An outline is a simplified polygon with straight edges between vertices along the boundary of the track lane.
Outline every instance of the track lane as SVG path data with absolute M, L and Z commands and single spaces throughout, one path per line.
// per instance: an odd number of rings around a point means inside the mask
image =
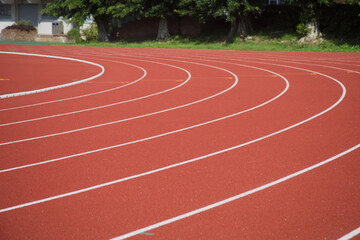
M 333 131 L 336 133 L 335 136 L 339 135 L 343 137 L 340 139 L 336 139 L 334 140 L 332 146 L 331 143 L 329 147 L 331 150 L 331 145 L 333 148 L 332 150 L 335 150 L 339 148 L 341 146 L 338 146 L 339 142 L 341 142 L 341 139 L 345 140 L 343 144 L 342 142 L 342 146 L 349 144 L 349 140 L 355 140 L 350 137 L 356 135 L 356 131 L 351 133 L 352 134 L 345 134 L 341 135 L 339 131 L 345 129 L 342 123 L 341 127 L 336 128 L 336 131 Z M 314 140 L 315 144 L 318 139 L 321 135 L 320 140 L 324 140 L 326 142 L 327 137 L 323 135 L 320 134 L 320 135 L 315 134 L 316 138 L 312 136 L 314 132 L 315 131 L 307 131 L 312 134 L 309 134 L 309 139 Z M 349 117 L 349 113 L 345 113 L 343 112 L 346 116 L 347 114 L 349 118 L 345 123 L 346 126 L 351 126 L 347 124 L 354 124 L 354 121 L 357 122 L 356 118 Z M 297 134 L 292 131 L 291 132 L 295 135 L 293 135 L 288 139 L 287 140 L 287 144 L 291 143 L 292 145 L 293 143 L 293 139 L 300 135 L 298 134 Z M 120 228 L 113 225 L 108 227 L 105 227 L 102 225 L 101 229 L 106 229 L 106 231 L 111 231 L 117 228 L 117 230 Z M 324 115 L 324 119 L 325 121 L 321 123 L 323 124 L 319 124 L 319 125 L 320 130 L 322 127 L 322 129 L 326 128 L 322 125 L 328 121 L 329 121 L 328 115 L 327 113 L 325 117 Z M 85 238 L 90 236 L 86 236 L 84 232 L 77 232 L 75 229 L 76 234 L 78 234 L 79 238 Z M 150 208 L 144 208 L 144 211 L 142 212 L 140 211 L 138 216 L 141 217 L 143 212 L 144 213 L 150 214 L 148 213 L 152 211 L 149 211 Z M 171 174 L 163 177 L 166 179 L 174 179 L 175 174 Z M 318 152 L 322 149 L 317 149 L 319 150 L 312 152 L 313 156 L 315 156 L 319 157 L 320 152 Z M 193 168 L 192 168 L 188 171 L 196 171 L 197 173 L 202 172 L 202 169 L 204 168 L 195 168 L 198 170 L 196 170 Z M 138 185 L 140 190 L 141 189 L 144 189 L 144 186 L 148 186 L 146 183 Z M 298 151 L 301 152 L 303 155 L 303 151 L 309 151 L 310 147 L 308 148 L 304 148 L 301 150 Z M 105 217 L 103 218 L 107 218 L 110 217 L 105 215 L 107 214 L 102 213 L 101 212 L 100 218 Z M 163 199 L 168 199 L 168 200 L 172 198 L 172 196 L 166 195 L 164 194 L 165 198 L 164 196 Z M 153 148 L 149 147 L 147 154 L 151 154 L 152 150 L 152 149 Z M 98 234 L 100 233 L 96 233 L 94 230 L 88 229 L 90 232 L 93 231 L 92 234 Z M 139 219 L 135 219 L 137 217 L 134 217 L 134 221 L 136 222 L 136 225 L 139 221 Z M 77 216 L 80 216 L 80 212 L 75 212 L 76 217 Z M 84 218 L 80 218 L 82 219 L 86 222 L 89 223 L 89 219 L 87 220 Z M 226 171 L 229 169 L 222 165 L 225 172 Z M 97 222 L 91 220 L 90 222 L 93 224 L 97 224 Z M 236 156 L 240 156 L 243 155 L 239 153 L 234 155 L 236 158 Z M 209 166 L 210 170 L 213 171 L 214 171 L 213 167 Z M 178 146 L 179 150 L 178 153 L 180 153 L 181 147 L 182 146 Z M 334 122 L 329 125 L 332 126 L 333 126 L 336 121 L 332 121 Z M 222 140 L 222 138 L 211 138 L 214 139 Z M 89 209 L 91 208 L 85 207 L 83 207 L 84 211 L 85 209 Z M 126 226 L 126 224 L 122 225 L 123 224 L 120 224 L 122 229 L 123 226 Z M 54 226 L 54 229 L 59 229 L 59 230 L 61 229 L 56 227 L 58 226 Z M 62 227 L 64 227 L 65 226 L 60 220 Z M 353 86 L 355 90 L 356 88 L 357 90 L 357 86 Z M 209 135 L 209 139 L 214 136 Z M 175 137 L 173 142 L 176 143 L 176 140 Z M 258 154 L 262 155 L 258 150 L 257 153 Z M 313 121 L 312 120 L 310 125 L 313 125 Z M 42 233 L 44 234 L 43 236 L 50 233 Z M 204 192 L 205 196 L 207 194 L 205 190 Z M 158 149 L 162 149 L 161 148 L 160 144 Z M 195 147 L 197 146 L 193 146 L 193 149 L 197 148 Z M 150 162 L 146 164 L 152 164 L 152 162 Z M 283 165 L 283 167 L 286 171 L 286 166 L 284 167 Z M 63 218 L 64 219 L 67 221 L 69 219 Z M 354 99 L 353 94 L 351 98 Z M 142 192 L 142 197 L 144 194 L 144 192 Z M 343 102 L 342 104 L 339 106 L 343 106 Z M 346 106 L 351 106 L 351 104 L 350 104 Z M 157 185 L 158 188 L 161 185 Z M 121 220 L 117 222 L 117 223 L 121 222 Z M 93 174 L 95 175 L 96 173 L 94 172 Z M 88 200 L 89 200 L 89 198 L 85 198 Z M 133 214 L 129 214 L 132 216 L 133 216 Z M 82 226 L 78 224 L 77 226 Z M 137 209 L 135 206 L 134 209 Z M 93 211 L 92 214 L 95 214 Z M 215 142 L 214 145 L 215 146 L 216 146 Z M 208 146 L 206 147 L 210 147 L 212 146 Z M 131 189 L 130 185 L 129 188 L 130 189 Z M 277 141 L 274 142 L 278 143 Z M 100 203 L 101 201 L 97 202 Z M 106 238 L 108 237 L 103 236 Z M 340 122 L 344 123 L 341 121 L 340 121 Z M 271 144 L 274 145 L 274 143 Z M 262 147 L 259 148 L 262 149 Z M 256 152 L 257 151 L 253 152 L 256 153 Z M 144 153 L 145 156 L 146 153 Z M 156 192 L 156 191 L 157 190 L 153 191 Z M 117 200 L 119 200 L 118 197 Z M 264 159 L 267 160 L 269 159 Z M 269 164 L 271 163 L 270 161 Z M 190 174 L 193 175 L 195 174 Z M 73 218 L 68 218 L 71 219 Z M 117 218 L 112 218 L 115 219 Z M 96 225 L 91 225 L 94 226 Z M 96 235 L 99 236 L 101 235 Z
M 221 122 L 214 127 L 213 126 L 214 130 L 208 127 L 205 129 L 196 131 L 195 134 L 192 132 L 184 134 L 189 135 L 189 139 L 192 139 L 193 142 L 185 139 L 183 140 L 177 135 L 175 141 L 184 142 L 190 142 L 191 145 L 197 142 L 204 142 L 203 138 L 204 139 L 222 139 L 223 144 L 229 146 L 235 139 L 233 135 L 234 131 L 241 133 L 242 136 L 235 136 L 237 137 L 236 141 L 243 141 L 250 140 L 254 135 L 261 136 L 264 134 L 264 131 L 271 132 L 278 128 L 282 125 L 276 126 L 266 126 L 266 124 L 260 128 L 259 127 L 256 133 L 252 128 L 252 126 L 261 124 L 262 119 L 269 115 L 273 114 L 278 117 L 285 114 L 289 115 L 289 112 L 284 112 L 282 108 L 279 112 L 275 112 L 278 107 L 275 103 L 271 108 L 264 110 L 259 113 L 248 113 L 252 122 L 249 122 L 247 117 L 243 119 L 228 120 L 224 123 Z M 127 154 L 128 158 L 130 157 L 134 157 L 134 160 L 126 159 L 132 163 L 141 159 L 138 154 L 131 153 L 133 154 Z M 92 154 L 92 156 L 85 158 L 87 162 L 91 157 L 95 160 L 102 158 L 98 156 L 95 156 L 99 154 Z M 219 148 L 220 144 L 216 140 L 216 145 L 212 146 L 208 142 L 208 147 L 213 148 Z M 288 126 L 288 119 L 284 118 L 284 122 L 279 124 L 283 124 L 283 126 Z M 306 99 L 310 102 L 304 105 L 310 105 L 315 99 Z M 297 113 L 298 109 L 293 107 L 294 111 L 292 115 Z M 114 161 L 116 161 L 116 154 L 106 154 L 115 157 Z M 216 137 L 214 133 L 219 132 L 220 135 Z M 198 150 L 192 149 L 191 152 L 192 154 Z M 215 130 L 218 128 L 223 130 L 220 132 Z M 194 137 L 196 136 L 200 136 L 199 140 Z M 300 116 L 294 116 L 294 120 Z M 233 128 L 225 127 L 227 126 L 234 126 Z M 109 161 L 109 157 L 107 157 L 107 162 Z M 105 176 L 109 177 L 110 173 Z M 254 122 L 254 119 L 258 119 L 258 120 Z M 78 164 L 82 164 L 81 160 Z M 201 151 L 206 151 L 206 148 Z M 226 129 L 228 132 L 223 131 Z M 301 104 L 305 104 L 302 101 Z M 271 119 L 267 119 L 271 122 Z M 173 162 L 176 159 L 172 159 Z M 227 135 L 232 137 L 227 137 Z M 159 162 L 159 159 L 156 160 Z M 328 82 L 328 80 L 324 82 Z M 122 165 L 125 163 L 121 163 Z
M 360 201 L 360 196 L 357 192 L 357 186 L 360 182 L 358 177 L 359 165 L 357 160 L 360 156 L 360 151 L 357 150 L 342 157 L 329 164 L 282 183 L 275 187 L 271 187 L 262 191 L 244 197 L 231 203 L 214 208 L 210 210 L 154 229 L 150 228 L 138 231 L 151 233 L 158 239 L 284 239 L 337 239 L 349 232 L 357 226 L 360 218 L 354 209 L 359 209 L 357 202 Z M 140 233 L 130 239 L 144 239 Z M 113 238 L 117 240 L 128 238 L 124 237 Z
M 15 110 L 20 108 L 27 107 L 37 106 L 55 102 L 56 103 L 65 100 L 79 99 L 80 97 L 90 96 L 124 87 L 124 86 L 129 85 L 134 81 L 139 78 L 144 74 L 142 70 L 138 69 L 135 69 L 129 65 L 124 65 L 120 67 L 114 68 L 109 67 L 115 63 L 110 63 L 106 61 L 98 61 L 107 68 L 112 70 L 108 73 L 106 72 L 98 79 L 93 80 L 92 84 L 85 84 L 75 85 L 69 88 L 65 88 L 54 90 L 50 92 L 46 92 L 28 95 L 12 99 L 2 99 L 0 103 L 2 107 L 0 113 L 6 112 L 6 113 L 11 113 L 11 110 Z M 96 87 L 97 91 L 94 91 L 94 84 L 102 82 L 113 82 L 111 85 L 107 84 L 97 84 Z M 89 58 L 89 61 L 95 60 Z M 9 112 L 6 110 L 10 110 Z
M 125 85 L 127 89 L 113 89 L 114 91 L 105 95 L 101 94 L 96 96 L 90 96 L 92 98 L 76 99 L 76 104 L 71 108 L 67 102 L 58 102 L 49 106 L 43 106 L 27 109 L 18 109 L 24 114 L 20 115 L 24 118 L 26 111 L 27 111 L 30 118 L 1 124 L 1 126 L 11 125 L 50 118 L 69 115 L 87 111 L 95 110 L 118 105 L 124 103 L 143 99 L 176 89 L 186 83 L 187 78 L 190 78 L 184 69 L 180 69 L 172 65 L 162 64 L 164 68 L 160 74 L 160 72 L 151 72 L 149 76 L 146 77 L 147 72 L 142 68 L 143 72 L 142 76 L 139 76 L 136 80 Z M 184 71 L 184 74 L 180 74 L 177 76 L 171 77 L 174 71 L 173 67 L 177 71 Z M 151 69 L 162 63 L 150 62 Z M 157 84 L 152 84 L 152 88 L 150 90 L 148 81 L 156 81 Z M 11 111 L 14 116 L 19 115 L 19 111 Z M 133 83 L 138 83 L 135 85 L 130 85 Z M 40 116 L 36 117 L 37 112 Z M 8 116 L 9 112 L 5 112 Z M 98 86 L 92 86 L 96 88 Z
M 4 52 L 0 51 L 2 71 L 1 74 L 3 79 L 9 79 L 6 81 L 1 81 L 0 84 L 1 89 L 0 98 L 4 98 L 19 94 L 19 92 L 30 92 L 53 87 L 58 87 L 61 85 L 69 85 L 74 84 L 81 79 L 86 80 L 91 80 L 101 75 L 104 70 L 101 66 L 91 62 L 85 62 L 77 59 L 69 58 L 66 59 L 55 56 L 43 55 L 29 55 L 25 53 Z M 70 72 L 75 66 L 78 70 L 75 74 Z M 42 71 L 36 71 L 36 68 L 42 69 Z M 58 74 L 55 74 L 55 70 L 57 70 Z

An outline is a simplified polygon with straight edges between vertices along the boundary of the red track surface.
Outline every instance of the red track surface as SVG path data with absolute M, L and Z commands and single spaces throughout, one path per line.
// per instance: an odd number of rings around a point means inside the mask
M 347 53 L 250 52 L 197 50 L 133 49 L 0 45 L 0 51 L 30 53 L 75 58 L 100 64 L 106 69 L 103 75 L 89 82 L 46 92 L 0 100 L 0 239 L 109 239 L 124 235 L 136 239 L 337 239 L 360 227 L 360 152 L 359 148 L 360 132 L 360 55 Z M 43 88 L 50 82 L 60 84 L 88 77 L 100 71 L 95 66 L 58 60 L 46 61 L 38 57 L 13 55 L 10 62 L 0 54 L 1 66 L 7 65 L 6 71 L 10 90 L 1 89 L 1 93 L 9 91 L 23 91 L 28 81 L 25 77 L 31 76 L 31 89 Z M 17 71 L 15 66 L 25 61 L 28 73 Z M 49 74 L 43 70 L 45 65 L 51 70 Z

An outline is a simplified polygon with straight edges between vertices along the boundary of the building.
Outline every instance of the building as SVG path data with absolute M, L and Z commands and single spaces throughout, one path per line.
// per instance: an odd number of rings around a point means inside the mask
M 72 24 L 68 24 L 62 19 L 56 19 L 50 16 L 41 13 L 41 9 L 45 8 L 47 1 L 41 0 L 0 0 L 0 31 L 8 26 L 12 25 L 20 20 L 26 20 L 31 21 L 32 25 L 36 27 L 39 35 L 65 34 L 72 28 Z

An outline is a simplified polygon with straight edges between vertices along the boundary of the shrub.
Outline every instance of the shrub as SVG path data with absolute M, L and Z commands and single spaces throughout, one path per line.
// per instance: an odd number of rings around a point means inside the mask
M 86 38 L 86 41 L 89 41 L 96 40 L 98 36 L 98 29 L 96 24 L 90 24 L 92 25 L 88 28 L 86 28 L 82 29 L 82 31 Z
M 86 28 L 82 30 L 82 31 L 85 36 L 87 41 L 96 40 L 98 36 L 98 29 L 96 24 L 92 24 L 89 28 Z
M 80 32 L 78 28 L 74 28 L 72 29 L 67 33 L 67 37 L 70 39 L 75 39 L 77 43 L 78 42 L 81 42 L 82 40 L 80 34 Z
M 32 25 L 31 21 L 25 20 L 19 20 L 19 21 L 14 24 L 14 25 L 19 26 L 32 26 Z
M 23 20 L 21 20 L 17 22 L 12 25 L 5 28 L 6 29 L 16 29 L 24 31 L 36 31 L 36 29 L 33 25 L 32 27 L 32 23 L 29 21 Z

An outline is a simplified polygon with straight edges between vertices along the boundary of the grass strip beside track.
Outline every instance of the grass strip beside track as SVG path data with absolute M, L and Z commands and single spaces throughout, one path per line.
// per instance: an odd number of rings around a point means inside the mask
M 360 45 L 338 44 L 333 41 L 325 39 L 321 44 L 299 44 L 297 35 L 293 34 L 286 34 L 281 37 L 265 37 L 261 34 L 257 35 L 251 35 L 254 40 L 248 41 L 244 41 L 240 38 L 235 38 L 233 42 L 231 43 L 224 41 L 221 37 L 205 36 L 188 37 L 186 36 L 172 36 L 169 40 L 159 41 L 151 39 L 143 40 L 136 40 L 129 39 L 111 42 L 100 42 L 96 41 L 77 43 L 45 43 L 29 42 L 7 41 L 0 41 L 0 44 L 13 44 L 36 45 L 86 46 L 101 47 L 119 47 L 142 48 L 168 48 L 191 49 L 211 49 L 234 50 L 265 51 L 304 51 L 327 52 L 360 52 Z

